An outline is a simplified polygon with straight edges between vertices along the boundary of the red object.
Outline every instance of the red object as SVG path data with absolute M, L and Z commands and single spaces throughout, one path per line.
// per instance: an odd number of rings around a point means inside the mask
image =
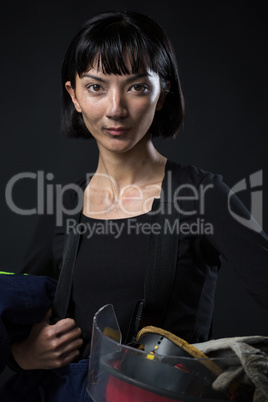
M 174 400 L 163 396 L 158 395 L 147 390 L 145 390 L 132 384 L 128 383 L 110 375 L 107 386 L 106 393 L 106 401 L 109 402 L 174 402 Z M 182 401 L 176 401 L 179 402 L 184 402 Z

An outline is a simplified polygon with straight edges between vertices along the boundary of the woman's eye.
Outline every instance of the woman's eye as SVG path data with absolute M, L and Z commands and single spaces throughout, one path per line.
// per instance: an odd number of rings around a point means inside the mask
M 132 86 L 131 89 L 132 91 L 137 92 L 144 92 L 149 88 L 145 85 L 141 84 L 136 84 Z
M 89 85 L 87 88 L 92 92 L 98 92 L 103 88 L 98 84 L 91 84 L 93 85 Z

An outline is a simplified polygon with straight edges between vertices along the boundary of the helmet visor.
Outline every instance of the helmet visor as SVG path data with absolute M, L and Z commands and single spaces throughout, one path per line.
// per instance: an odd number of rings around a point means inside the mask
M 142 338 L 139 344 L 134 344 L 135 347 L 121 344 L 121 334 L 114 310 L 112 305 L 105 305 L 94 315 L 87 390 L 91 398 L 96 402 L 184 402 L 205 401 L 210 402 L 230 400 L 230 395 L 212 390 L 212 384 L 222 371 L 222 367 L 230 365 L 230 359 L 205 359 L 173 355 L 162 355 L 152 352 L 145 351 L 142 347 Z

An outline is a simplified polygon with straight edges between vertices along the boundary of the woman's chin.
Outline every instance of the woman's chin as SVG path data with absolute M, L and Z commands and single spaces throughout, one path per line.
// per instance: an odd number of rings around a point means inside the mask
M 104 149 L 107 151 L 113 152 L 116 153 L 123 153 L 129 151 L 134 148 L 136 144 L 135 143 L 132 139 L 121 139 L 123 138 L 118 139 L 114 138 L 116 139 L 111 139 L 111 141 L 106 141 L 101 143 L 98 143 L 98 145 L 100 152 Z

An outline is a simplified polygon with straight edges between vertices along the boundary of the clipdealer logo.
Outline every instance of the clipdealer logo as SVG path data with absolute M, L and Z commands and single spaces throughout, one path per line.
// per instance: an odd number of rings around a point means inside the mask
M 247 182 L 245 178 L 241 180 L 232 187 L 230 192 L 228 196 L 228 208 L 231 215 L 241 224 L 246 227 L 259 233 L 262 231 L 263 221 L 263 192 L 262 188 L 263 184 L 263 170 L 259 170 L 249 176 L 250 200 L 251 205 L 250 212 L 251 213 L 248 219 L 239 215 L 232 209 L 231 205 L 232 197 L 243 191 L 248 190 Z
M 54 179 L 54 175 L 51 172 L 46 174 L 42 171 L 38 171 L 37 173 L 29 172 L 18 173 L 9 180 L 6 186 L 5 194 L 6 202 L 11 211 L 19 215 L 27 216 L 32 215 L 45 215 L 43 214 L 51 215 L 55 213 L 56 217 L 56 225 L 59 226 L 63 224 L 63 215 L 73 215 L 79 213 L 83 205 L 83 191 L 79 186 L 73 183 L 65 185 L 49 183 Z M 15 201 L 13 195 L 15 185 L 20 181 L 27 179 L 34 180 L 36 183 L 36 191 L 37 199 L 36 206 L 28 209 L 20 208 Z M 77 195 L 77 204 L 71 209 L 67 209 L 64 205 L 63 199 L 64 197 L 64 193 L 72 189 Z
M 84 197 L 84 193 L 81 187 L 73 183 L 65 185 L 52 183 L 54 176 L 52 173 L 46 173 L 43 171 L 36 172 L 23 172 L 15 175 L 7 182 L 5 193 L 6 201 L 7 205 L 11 211 L 17 214 L 26 216 L 33 215 L 55 214 L 56 218 L 56 225 L 61 227 L 64 215 L 72 216 L 80 212 L 83 206 Z M 263 170 L 259 170 L 249 176 L 247 181 L 245 177 L 233 186 L 228 194 L 226 207 L 233 218 L 242 225 L 258 233 L 262 231 L 263 219 Z M 211 183 L 206 186 L 197 188 L 190 184 L 186 184 L 182 185 L 176 189 L 175 194 L 172 194 L 171 187 L 171 177 L 168 181 L 170 185 L 167 190 L 169 199 L 190 200 L 195 200 L 193 204 L 197 207 L 189 211 L 180 209 L 180 204 L 175 202 L 175 207 L 180 214 L 189 215 L 194 215 L 198 213 L 202 216 L 205 214 L 205 200 L 207 191 L 213 191 L 213 185 Z M 14 199 L 14 190 L 17 184 L 25 180 L 31 180 L 35 182 L 36 186 L 36 205 L 29 208 L 20 208 L 18 201 Z M 250 214 L 246 208 L 244 216 L 239 215 L 235 210 L 236 200 L 235 196 L 244 191 L 250 192 Z M 77 204 L 69 210 L 65 205 L 63 201 L 65 192 L 70 190 L 76 193 Z M 117 184 L 111 176 L 106 177 L 116 190 Z M 159 210 L 153 212 L 156 213 L 165 213 L 161 209 L 164 204 L 170 206 L 170 203 L 162 203 Z M 141 200 L 143 199 L 142 189 L 135 187 Z M 128 186 L 120 192 L 123 200 L 126 191 L 128 190 Z M 187 195 L 180 194 L 180 190 L 185 190 L 189 189 Z M 96 173 L 86 175 L 88 180 Z M 125 207 L 121 201 L 120 208 Z M 101 212 L 109 212 L 109 209 Z M 146 198 L 144 202 L 148 202 Z

